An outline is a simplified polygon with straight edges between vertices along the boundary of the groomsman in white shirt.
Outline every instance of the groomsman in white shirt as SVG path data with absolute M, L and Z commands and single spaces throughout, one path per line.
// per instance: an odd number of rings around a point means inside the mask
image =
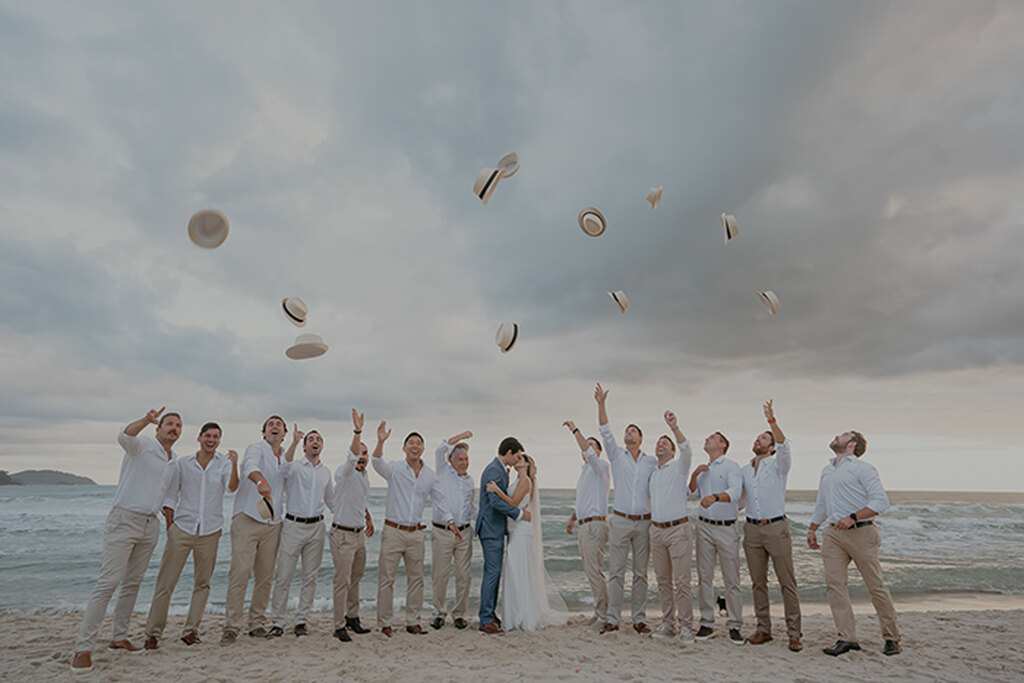
M 599 430 L 610 462 L 615 491 L 609 543 L 609 578 L 608 585 L 609 599 L 607 620 L 601 630 L 602 634 L 618 630 L 622 607 L 627 560 L 631 551 L 633 556 L 631 598 L 633 628 L 640 634 L 650 634 L 651 630 L 645 622 L 648 585 L 647 578 L 651 521 L 649 486 L 650 476 L 657 465 L 657 460 L 641 451 L 642 432 L 636 424 L 627 425 L 624 435 L 625 448 L 618 445 L 610 429 L 606 406 L 608 392 L 598 383 L 595 390 L 595 399 L 598 405 Z
M 662 623 L 652 636 L 656 638 L 671 638 L 675 636 L 677 623 L 680 644 L 692 644 L 694 640 L 691 630 L 693 614 L 691 578 L 691 561 L 693 546 L 693 534 L 686 509 L 687 485 L 692 459 L 692 448 L 679 428 L 676 415 L 671 411 L 665 411 L 664 418 L 673 434 L 675 441 L 666 435 L 660 437 L 656 446 L 657 466 L 651 475 L 650 488 L 652 523 L 650 531 L 650 544 L 663 615 Z M 679 454 L 675 457 L 677 446 Z
M 333 515 L 330 544 L 334 568 L 333 595 L 334 637 L 343 642 L 351 642 L 350 630 L 358 635 L 371 632 L 361 625 L 359 615 L 359 585 L 365 569 L 366 557 L 364 536 L 373 537 L 374 528 L 368 507 L 370 489 L 366 469 L 369 459 L 368 448 L 360 441 L 365 416 L 352 409 L 353 436 L 345 462 L 336 469 L 332 497 L 328 505 Z
M 730 642 L 741 646 L 745 642 L 740 632 L 742 625 L 742 609 L 739 574 L 740 532 L 737 524 L 738 502 L 742 492 L 742 477 L 738 464 L 726 458 L 729 442 L 720 431 L 706 437 L 704 448 L 709 457 L 709 462 L 694 469 L 689 486 L 691 500 L 701 500 L 696 532 L 696 547 L 699 588 L 698 599 L 701 618 L 696 640 L 706 640 L 712 637 L 715 614 L 714 593 L 714 574 L 716 561 L 720 563 L 726 593 L 727 625 Z
M 452 612 L 455 627 L 461 630 L 469 626 L 466 618 L 471 580 L 470 570 L 472 554 L 473 523 L 476 517 L 475 488 L 473 480 L 468 474 L 469 460 L 469 445 L 464 441 L 472 437 L 471 431 L 465 431 L 442 442 L 435 452 L 436 473 L 431 537 L 432 559 L 432 601 L 434 605 L 434 616 L 431 627 L 439 630 L 445 622 L 449 574 L 454 563 L 455 585 L 455 599 Z
M 196 453 L 175 460 L 170 466 L 171 472 L 163 505 L 167 526 L 167 537 L 147 622 L 145 649 L 156 650 L 166 624 L 170 599 L 189 555 L 193 557 L 194 588 L 181 639 L 187 645 L 199 644 L 199 627 L 206 607 L 223 525 L 223 499 L 225 491 L 235 492 L 239 484 L 238 453 L 231 449 L 226 456 L 216 450 L 221 443 L 221 428 L 217 423 L 209 422 L 202 426 L 197 440 L 200 446 Z
M 286 511 L 276 563 L 276 574 L 272 600 L 272 627 L 267 637 L 282 636 L 287 617 L 287 605 L 292 581 L 300 556 L 302 564 L 300 598 L 294 621 L 294 635 L 299 636 L 308 635 L 307 616 L 312 607 L 315 596 L 317 574 L 322 562 L 325 539 L 324 510 L 333 493 L 331 472 L 320 459 L 324 444 L 323 436 L 316 429 L 304 434 L 294 426 L 296 439 L 302 438 L 305 457 L 295 460 L 292 448 L 286 454 L 286 460 L 282 468 L 286 501 Z
M 585 438 L 574 422 L 567 420 L 564 424 L 575 437 L 583 460 L 581 472 L 577 482 L 574 511 L 566 527 L 567 534 L 572 534 L 574 526 L 578 526 L 578 546 L 584 572 L 588 580 L 595 602 L 594 615 L 587 621 L 588 625 L 596 624 L 602 626 L 607 622 L 608 600 L 608 588 L 603 566 L 603 562 L 609 534 L 607 515 L 611 475 L 609 463 L 599 458 L 603 447 L 595 437 Z
M 815 531 L 825 523 L 821 548 L 829 603 L 838 632 L 838 639 L 834 646 L 824 649 L 825 653 L 834 656 L 861 649 L 856 635 L 854 614 L 848 591 L 848 566 L 851 560 L 855 563 L 869 591 L 885 640 L 882 654 L 891 656 L 901 653 L 900 638 L 896 613 L 889 590 L 883 579 L 879 557 L 880 537 L 873 518 L 889 509 L 890 504 L 876 468 L 860 459 L 866 450 L 866 438 L 858 431 L 849 431 L 836 436 L 829 446 L 835 455 L 822 470 L 815 508 L 807 536 L 808 545 L 813 551 L 819 548 Z
M 770 429 L 758 436 L 753 445 L 754 458 L 740 469 L 744 484 L 742 498 L 746 506 L 746 519 L 743 545 L 752 585 L 752 592 L 757 624 L 756 632 L 746 640 L 750 644 L 757 645 L 772 641 L 768 577 L 768 563 L 770 559 L 781 588 L 790 649 L 795 652 L 802 651 L 802 632 L 800 607 L 792 555 L 791 535 L 785 512 L 785 498 L 787 479 L 791 466 L 790 444 L 778 424 L 773 411 L 773 404 L 770 399 L 762 408 Z
M 225 624 L 221 645 L 234 644 L 243 625 L 244 599 L 250 576 L 254 576 L 253 588 L 247 622 L 249 636 L 263 638 L 268 635 L 264 626 L 265 612 L 270 598 L 275 565 L 281 533 L 282 515 L 284 450 L 282 444 L 287 430 L 283 418 L 274 414 L 265 421 L 262 429 L 263 439 L 246 448 L 240 469 L 240 485 L 235 498 L 231 528 L 231 560 L 225 606 Z M 263 519 L 257 506 L 262 498 L 269 502 L 274 515 L 269 519 Z M 290 450 L 296 447 L 299 438 L 293 438 Z
M 120 589 L 114 612 L 113 636 L 108 649 L 136 652 L 143 649 L 128 641 L 128 631 L 138 591 L 150 558 L 159 538 L 159 523 L 157 512 L 161 509 L 164 491 L 169 477 L 169 465 L 176 457 L 172 447 L 181 434 L 182 422 L 179 413 L 164 413 L 162 407 L 127 425 L 118 435 L 117 439 L 124 452 L 112 509 L 107 518 L 100 574 L 84 614 L 78 633 L 71 668 L 74 673 L 89 671 L 92 667 L 91 657 L 108 604 L 115 590 Z M 149 424 L 157 425 L 155 437 L 140 436 L 140 432 Z
M 388 483 L 384 529 L 382 535 L 378 565 L 379 575 L 377 598 L 377 620 L 385 636 L 392 637 L 393 601 L 393 586 L 399 563 L 404 561 L 407 581 L 406 618 L 406 632 L 418 635 L 427 634 L 419 622 L 423 601 L 425 542 L 425 525 L 421 523 L 427 497 L 433 496 L 435 473 L 421 461 L 424 445 L 422 435 L 412 431 L 403 442 L 404 460 L 386 463 L 383 458 L 383 445 L 391 433 L 383 420 L 377 428 L 377 441 L 371 462 L 373 467 Z

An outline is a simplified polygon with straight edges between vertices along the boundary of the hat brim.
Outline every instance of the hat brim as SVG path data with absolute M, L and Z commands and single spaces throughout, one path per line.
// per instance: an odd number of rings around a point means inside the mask
M 627 298 L 623 292 L 621 299 L 617 292 L 610 292 L 609 290 L 608 294 L 613 300 L 616 304 L 622 314 L 625 314 L 630 304 Z
M 647 201 L 651 204 L 652 210 L 656 210 L 660 204 L 662 196 L 662 190 L 663 189 L 659 188 L 655 191 L 648 193 Z
M 305 318 L 299 318 L 290 311 L 287 306 L 288 297 L 282 300 L 282 308 L 287 319 L 294 325 L 298 327 L 304 327 L 307 322 Z
M 723 213 L 721 218 L 724 234 L 724 241 L 726 244 L 738 234 L 738 226 L 734 217 Z
M 261 496 L 261 497 L 257 502 L 257 511 L 263 519 L 268 520 L 273 519 L 275 515 L 273 505 L 270 499 Z
M 291 359 L 298 360 L 313 358 L 323 355 L 328 350 L 328 346 L 323 343 L 312 342 L 293 345 L 285 351 L 286 356 Z
M 230 230 L 228 219 L 221 212 L 214 210 L 203 210 L 194 214 L 190 219 L 188 225 L 188 234 L 191 241 L 199 247 L 210 249 L 220 246 L 226 239 Z M 220 222 L 221 226 L 213 236 L 207 235 L 200 231 L 200 222 L 205 222 L 210 216 Z
M 593 207 L 587 207 L 580 211 L 578 215 L 578 224 L 582 231 L 589 236 L 593 237 L 597 237 L 603 234 L 607 228 L 607 221 L 601 212 L 597 209 Z M 586 214 L 592 214 L 598 217 L 600 225 L 600 229 L 596 231 L 591 230 L 588 223 L 585 219 Z
M 777 297 L 771 290 L 766 292 L 757 292 L 757 295 L 760 300 L 768 310 L 770 315 L 774 315 L 778 312 L 779 302 Z
M 511 323 L 512 327 L 512 334 L 510 339 L 507 344 L 497 343 L 502 353 L 508 353 L 514 346 L 518 339 L 518 323 Z
M 487 205 L 501 179 L 504 177 L 504 169 L 494 169 L 479 192 L 475 192 L 482 201 L 483 205 Z

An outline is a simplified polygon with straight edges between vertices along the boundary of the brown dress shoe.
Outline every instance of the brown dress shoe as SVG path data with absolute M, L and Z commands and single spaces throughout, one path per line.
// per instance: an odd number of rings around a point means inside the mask
M 633 627 L 636 632 L 642 635 L 651 634 L 651 629 L 643 622 L 638 623 L 634 623 Z
M 791 637 L 789 640 L 789 650 L 796 652 L 802 651 L 803 647 L 802 643 L 801 638 L 797 637 Z
M 392 627 L 388 626 L 381 628 L 381 632 L 386 636 L 390 638 L 391 636 L 392 638 Z
M 611 622 L 606 622 L 602 627 L 599 633 L 603 634 L 619 630 L 618 625 L 610 623 Z
M 92 670 L 91 651 L 81 651 L 75 653 L 71 665 L 71 669 L 73 673 L 84 673 Z
M 766 633 L 761 631 L 756 631 L 754 634 L 746 639 L 747 644 L 758 645 L 772 641 L 773 639 L 770 633 Z
M 124 650 L 130 652 L 138 652 L 142 650 L 142 648 L 135 646 L 129 640 L 126 639 L 122 640 L 109 642 L 108 648 L 114 650 Z
M 145 642 L 144 647 L 145 650 L 155 650 L 159 648 L 158 642 L 158 638 L 155 636 L 148 636 Z
M 197 632 L 191 631 L 181 638 L 182 642 L 190 646 L 202 642 Z
M 415 625 L 407 626 L 406 631 L 411 634 L 418 635 L 425 635 L 428 633 L 418 624 Z
M 482 625 L 479 628 L 480 631 L 486 634 L 490 634 L 492 635 L 505 633 L 496 622 L 492 621 Z

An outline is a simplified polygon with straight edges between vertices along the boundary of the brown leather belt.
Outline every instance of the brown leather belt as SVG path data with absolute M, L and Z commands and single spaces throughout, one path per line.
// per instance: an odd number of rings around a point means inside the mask
M 632 515 L 626 514 L 617 510 L 613 510 L 614 514 L 628 519 L 632 521 L 649 520 L 651 519 L 651 514 L 649 513 L 641 515 Z
M 349 527 L 341 525 L 336 523 L 332 523 L 332 527 L 346 532 L 359 533 L 363 531 L 362 527 Z
M 449 525 L 445 525 L 437 522 L 432 522 L 432 525 L 436 528 L 444 530 L 449 530 Z M 457 526 L 457 528 L 460 532 L 464 531 L 472 525 L 468 523 L 461 526 Z
M 608 517 L 604 516 L 593 516 L 578 521 L 577 523 L 580 525 L 595 521 L 606 521 Z
M 653 525 L 658 528 L 670 528 L 678 525 L 687 523 L 689 520 L 688 516 L 683 518 L 668 522 L 660 522 L 652 521 Z
M 402 531 L 412 532 L 422 530 L 426 528 L 426 526 L 421 524 L 413 526 L 400 525 L 390 520 L 385 520 L 385 525 L 398 529 Z

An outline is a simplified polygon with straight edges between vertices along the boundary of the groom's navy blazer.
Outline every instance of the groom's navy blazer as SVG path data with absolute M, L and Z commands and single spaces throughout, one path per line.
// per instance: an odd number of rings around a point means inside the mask
M 484 470 L 481 478 L 480 489 L 480 502 L 476 528 L 476 534 L 479 539 L 496 539 L 503 538 L 507 532 L 506 516 L 517 520 L 521 509 L 508 504 L 497 495 L 486 491 L 486 486 L 489 481 L 493 481 L 507 492 L 508 486 L 508 474 L 500 459 L 496 458 Z

